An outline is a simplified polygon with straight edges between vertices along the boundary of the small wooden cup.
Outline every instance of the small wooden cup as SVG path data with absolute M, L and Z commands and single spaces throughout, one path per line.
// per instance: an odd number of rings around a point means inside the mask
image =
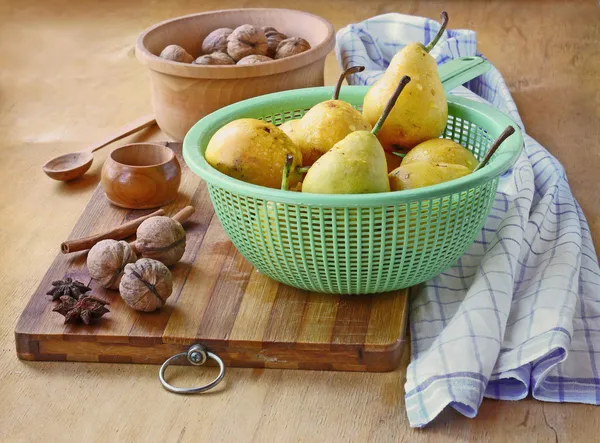
M 147 209 L 162 206 L 172 201 L 176 198 L 181 179 L 181 169 L 178 161 L 173 151 L 162 145 L 150 143 L 133 143 L 121 147 L 114 150 L 104 164 L 101 178 L 102 186 L 109 201 L 117 206 L 130 209 Z

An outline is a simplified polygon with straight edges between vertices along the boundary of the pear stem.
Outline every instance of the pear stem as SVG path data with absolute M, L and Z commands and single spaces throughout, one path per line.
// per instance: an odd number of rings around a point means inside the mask
M 296 171 L 301 174 L 307 173 L 310 168 L 310 166 L 306 166 L 304 167 L 300 167 L 296 168 Z
M 377 135 L 395 104 L 398 98 L 405 87 L 412 79 L 407 75 L 403 76 L 394 93 L 388 102 L 385 108 L 380 117 L 373 128 L 371 132 L 373 135 Z
M 365 66 L 354 66 L 347 69 L 339 76 L 334 92 L 332 96 L 332 100 L 338 100 L 339 95 L 341 87 L 343 82 L 349 74 L 350 75 L 356 73 L 361 72 L 365 70 Z
M 397 156 L 403 158 L 408 154 L 405 153 L 397 152 L 393 151 L 395 152 L 392 152 L 392 154 Z
M 287 191 L 289 188 L 289 178 L 291 170 L 292 165 L 294 158 L 291 154 L 287 154 L 286 157 L 284 166 L 283 171 L 281 185 L 281 189 Z
M 490 148 L 486 154 L 484 158 L 473 171 L 473 173 L 484 167 L 488 162 L 493 155 L 504 141 L 515 132 L 514 127 L 509 125 L 492 144 Z
M 443 34 L 446 29 L 448 22 L 448 15 L 446 11 L 442 11 L 440 15 L 440 16 L 442 20 L 442 24 L 440 29 L 432 41 L 429 42 L 425 48 L 426 52 L 430 52 L 437 43 Z

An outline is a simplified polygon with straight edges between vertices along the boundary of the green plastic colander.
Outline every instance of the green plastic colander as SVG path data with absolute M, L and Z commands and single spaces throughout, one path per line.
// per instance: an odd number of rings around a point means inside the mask
M 333 87 L 318 87 L 283 92 L 257 97 L 222 108 L 199 121 L 185 136 L 183 151 L 185 161 L 192 170 L 205 180 L 217 215 L 227 234 L 244 257 L 263 273 L 278 281 L 299 288 L 317 292 L 339 294 L 364 294 L 386 292 L 408 287 L 430 279 L 450 266 L 465 252 L 481 229 L 488 215 L 496 193 L 499 177 L 512 166 L 521 152 L 523 140 L 517 125 L 505 115 L 492 107 L 459 97 L 448 96 L 449 117 L 443 136 L 454 140 L 469 149 L 481 160 L 492 142 L 509 125 L 513 125 L 517 132 L 507 139 L 485 167 L 467 176 L 448 182 L 419 189 L 387 193 L 352 195 L 329 195 L 301 193 L 271 189 L 246 183 L 222 174 L 205 161 L 204 152 L 211 137 L 222 126 L 236 119 L 248 117 L 262 119 L 278 125 L 288 120 L 300 118 L 314 105 L 331 97 Z M 477 58 L 469 58 L 442 65 L 440 75 L 447 90 L 487 70 L 486 62 Z M 368 87 L 342 87 L 341 99 L 360 109 Z

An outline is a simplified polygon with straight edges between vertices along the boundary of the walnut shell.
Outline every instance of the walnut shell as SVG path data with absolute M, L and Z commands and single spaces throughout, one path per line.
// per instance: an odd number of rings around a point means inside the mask
M 264 31 L 267 38 L 268 46 L 267 56 L 274 58 L 276 54 L 277 48 L 280 43 L 288 38 L 285 34 L 279 32 L 273 28 L 265 28 L 269 30 Z
M 227 48 L 227 52 L 236 62 L 249 55 L 266 55 L 268 50 L 268 43 L 265 33 L 260 29 L 248 24 L 245 24 L 235 29 L 227 38 L 228 43 Z
M 165 265 L 158 261 L 150 259 L 141 259 L 134 263 L 127 264 L 119 287 L 120 295 L 127 304 L 134 309 L 146 312 L 150 312 L 162 307 L 172 292 L 173 285 L 171 272 Z
M 306 51 L 310 49 L 311 47 L 309 43 L 306 40 L 299 37 L 291 37 L 280 42 L 277 48 L 276 52 L 275 59 L 279 59 L 289 57 Z
M 181 47 L 177 45 L 170 45 L 165 47 L 161 53 L 160 52 L 160 57 L 169 60 L 184 63 L 191 63 L 195 60 L 186 50 Z
M 270 61 L 273 61 L 273 59 L 267 56 L 259 55 L 250 55 L 245 57 L 238 61 L 236 65 L 248 65 L 257 64 Z
M 276 28 L 267 26 L 268 27 L 261 27 L 260 29 L 266 34 L 270 31 L 274 32 L 278 32 Z
M 184 253 L 186 244 L 186 233 L 180 223 L 166 216 L 155 216 L 148 219 L 141 223 L 137 230 L 136 249 L 142 257 L 157 260 L 169 267 L 180 260 Z
M 124 241 L 108 240 L 102 240 L 92 247 L 87 256 L 87 263 L 88 271 L 91 277 L 99 282 L 104 288 L 111 289 L 118 289 L 125 266 L 129 263 L 135 262 L 137 259 L 136 254 L 128 243 Z
M 234 65 L 235 61 L 231 57 L 225 53 L 220 52 L 216 52 L 211 54 L 201 56 L 196 59 L 192 64 L 205 65 Z
M 229 35 L 234 31 L 230 28 L 219 28 L 209 33 L 207 37 L 203 41 L 202 46 L 202 50 L 203 54 L 211 54 L 215 52 L 226 52 L 227 48 L 227 39 Z

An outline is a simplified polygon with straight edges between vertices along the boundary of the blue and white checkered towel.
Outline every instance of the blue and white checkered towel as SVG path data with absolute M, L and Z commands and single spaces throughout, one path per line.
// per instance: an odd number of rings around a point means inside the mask
M 587 222 L 569 187 L 563 167 L 549 152 L 526 134 L 524 151 L 512 170 L 501 178 L 498 192 L 489 218 L 474 244 L 455 265 L 424 285 L 424 289 L 411 300 L 410 314 L 412 359 L 407 371 L 405 400 L 409 421 L 414 428 L 424 426 L 449 405 L 469 417 L 475 417 L 483 398 L 518 400 L 532 394 L 534 398 L 547 401 L 600 404 L 600 270 Z M 354 65 L 365 65 L 367 70 L 350 78 L 351 84 L 372 84 L 383 72 L 396 52 L 411 41 L 429 42 L 441 26 L 434 20 L 398 14 L 386 14 L 343 28 L 337 35 L 337 57 L 344 68 Z M 453 94 L 489 103 L 506 113 L 524 129 L 515 104 L 500 73 L 494 67 L 488 73 L 454 90 Z M 440 64 L 455 57 L 477 55 L 475 32 L 468 30 L 449 30 L 431 53 Z

